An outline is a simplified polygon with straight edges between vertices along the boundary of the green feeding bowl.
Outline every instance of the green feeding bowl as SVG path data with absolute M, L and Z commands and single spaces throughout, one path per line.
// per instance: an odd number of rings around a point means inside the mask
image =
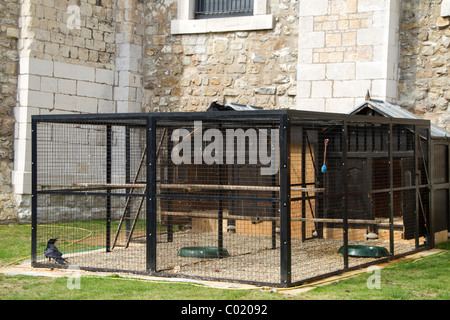
M 178 256 L 184 257 L 207 258 L 222 258 L 230 256 L 227 250 L 228 249 L 223 248 L 219 251 L 219 247 L 200 247 L 195 246 L 191 247 L 184 247 L 178 250 Z
M 386 248 L 377 246 L 355 245 L 348 245 L 348 255 L 352 257 L 369 257 L 376 258 L 385 257 L 389 256 L 389 253 Z M 341 246 L 338 251 L 338 253 L 343 254 L 344 254 L 344 248 L 345 247 Z

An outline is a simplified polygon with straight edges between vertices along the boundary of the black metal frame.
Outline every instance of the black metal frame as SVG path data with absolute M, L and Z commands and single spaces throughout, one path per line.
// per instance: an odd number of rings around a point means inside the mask
M 394 187 L 393 176 L 393 157 L 392 132 L 393 125 L 407 125 L 415 127 L 415 155 L 419 153 L 418 147 L 419 129 L 426 129 L 428 134 L 425 139 L 429 145 L 426 153 L 428 172 L 431 172 L 430 149 L 430 124 L 429 120 L 398 119 L 327 113 L 310 112 L 291 110 L 274 110 L 276 111 L 214 112 L 103 114 L 32 116 L 32 223 L 31 234 L 32 238 L 31 249 L 33 266 L 48 266 L 37 263 L 37 250 L 38 204 L 37 199 L 40 194 L 77 194 L 77 192 L 64 190 L 38 190 L 37 180 L 38 168 L 37 164 L 38 124 L 43 122 L 74 123 L 89 123 L 106 125 L 108 129 L 107 142 L 108 154 L 107 165 L 111 160 L 111 125 L 125 125 L 129 127 L 138 126 L 146 129 L 146 143 L 147 147 L 146 168 L 147 189 L 145 193 L 132 193 L 128 190 L 124 193 L 115 193 L 109 188 L 106 193 L 80 191 L 79 194 L 107 196 L 106 251 L 110 251 L 110 215 L 111 197 L 118 195 L 142 197 L 146 198 L 146 273 L 156 275 L 167 275 L 167 273 L 158 271 L 156 257 L 157 248 L 156 233 L 157 224 L 156 217 L 157 208 L 156 201 L 161 196 L 156 193 L 157 164 L 156 151 L 156 130 L 158 121 L 168 120 L 175 121 L 222 119 L 233 120 L 254 119 L 275 121 L 279 123 L 280 173 L 280 197 L 276 199 L 272 198 L 267 200 L 280 202 L 280 283 L 269 283 L 283 287 L 288 287 L 356 268 L 349 266 L 349 257 L 347 253 L 349 224 L 348 213 L 348 170 L 347 163 L 349 138 L 348 123 L 365 123 L 389 126 L 388 156 L 389 164 L 389 188 L 380 191 L 389 192 L 389 228 L 391 256 L 365 265 L 376 263 L 405 255 L 394 254 L 394 191 L 428 189 L 432 194 L 433 190 L 430 180 L 426 185 L 418 183 L 417 178 L 414 187 Z M 291 197 L 290 160 L 291 122 L 296 120 L 307 121 L 322 120 L 340 124 L 342 131 L 342 169 L 343 225 L 344 264 L 341 270 L 298 281 L 292 280 L 291 213 Z M 416 251 L 434 246 L 432 224 L 429 231 L 430 242 L 421 246 L 416 238 Z M 111 167 L 106 165 L 107 183 L 111 183 Z M 433 216 L 433 208 L 430 208 L 430 221 L 434 221 Z M 308 198 L 303 192 L 301 199 L 304 203 Z M 218 196 L 217 200 L 228 200 L 231 198 Z M 414 165 L 417 173 L 417 157 L 416 155 Z M 327 195 L 320 195 L 317 199 L 325 199 Z M 237 280 L 241 282 L 256 283 L 253 281 Z M 248 200 L 244 196 L 236 199 Z M 429 206 L 434 206 L 432 200 Z M 268 284 L 264 282 L 255 284 Z M 434 199 L 431 193 L 430 199 Z

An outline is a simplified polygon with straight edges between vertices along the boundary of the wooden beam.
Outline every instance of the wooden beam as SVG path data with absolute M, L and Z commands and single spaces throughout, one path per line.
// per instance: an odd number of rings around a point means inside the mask
M 160 215 L 175 216 L 182 216 L 196 218 L 217 218 L 218 216 L 217 212 L 213 211 L 197 212 L 177 212 L 163 211 Z M 280 217 L 259 217 L 247 216 L 235 215 L 224 212 L 223 219 L 248 220 L 269 221 L 278 221 Z M 328 223 L 342 223 L 344 219 L 322 218 L 291 218 L 292 221 L 317 222 Z M 381 224 L 381 220 L 375 220 L 353 219 L 349 219 L 348 222 L 350 224 L 371 224 L 376 225 Z
M 183 189 L 190 190 L 194 189 L 209 190 L 231 190 L 254 191 L 279 191 L 280 188 L 277 186 L 257 186 L 235 185 L 219 185 L 197 184 L 158 184 L 157 186 L 162 188 Z M 125 188 L 145 188 L 147 184 L 143 183 L 136 183 L 114 184 L 83 183 L 75 183 L 71 185 L 71 187 L 82 188 L 114 188 L 118 189 Z M 296 187 L 291 187 L 291 191 L 318 192 L 324 192 L 324 188 Z
M 343 223 L 343 219 L 327 218 L 292 218 L 292 221 L 306 221 L 313 222 L 332 223 Z M 351 224 L 371 224 L 375 225 L 381 223 L 381 220 L 374 220 L 354 219 L 348 219 L 348 223 Z

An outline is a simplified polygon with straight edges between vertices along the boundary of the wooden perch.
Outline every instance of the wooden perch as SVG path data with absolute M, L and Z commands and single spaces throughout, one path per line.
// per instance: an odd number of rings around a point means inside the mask
M 254 191 L 279 191 L 281 187 L 277 186 L 257 186 L 235 185 L 226 185 L 192 184 L 157 184 L 157 187 L 164 188 L 178 189 L 193 190 L 231 190 Z M 111 184 L 85 183 L 75 183 L 71 185 L 71 187 L 82 188 L 113 188 L 117 189 L 128 188 L 145 188 L 147 185 L 144 183 Z M 291 186 L 291 191 L 316 192 L 323 192 L 324 188 L 293 187 Z
M 160 215 L 177 216 L 181 216 L 195 218 L 207 218 L 218 219 L 218 213 L 215 211 L 184 212 L 162 211 Z M 343 223 L 343 219 L 337 218 L 291 218 L 291 221 L 316 222 L 327 223 Z M 348 224 L 367 224 L 376 225 L 381 224 L 381 220 L 359 219 L 348 219 Z M 246 220 L 253 220 L 257 217 L 249 216 L 235 215 L 231 213 L 224 212 L 223 219 Z M 278 221 L 281 219 L 279 217 L 259 216 L 257 220 L 266 221 Z

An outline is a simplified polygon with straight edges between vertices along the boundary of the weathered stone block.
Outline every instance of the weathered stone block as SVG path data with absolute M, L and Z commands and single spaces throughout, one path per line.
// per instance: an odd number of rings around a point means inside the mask
M 82 81 L 78 81 L 77 84 L 77 95 L 81 96 L 92 97 L 103 99 L 112 99 L 112 87 L 109 85 L 101 84 L 90 82 Z
M 52 77 L 41 77 L 41 86 L 40 90 L 44 92 L 50 92 L 54 93 L 57 92 L 57 79 Z
M 378 45 L 385 44 L 385 32 L 384 28 L 363 28 L 365 29 L 361 29 L 357 30 L 357 45 L 363 46 L 366 45 Z
M 312 1 L 304 0 L 300 0 L 299 3 L 299 15 L 302 16 L 315 16 L 326 15 L 328 12 L 328 0 L 318 0 Z
M 364 96 L 368 89 L 370 88 L 371 82 L 370 80 L 351 80 L 347 81 L 334 81 L 333 93 L 333 97 L 340 98 L 346 98 L 353 97 Z
M 297 80 L 323 80 L 325 76 L 325 69 L 326 65 L 324 64 L 299 64 L 297 70 Z
M 356 79 L 379 79 L 386 78 L 387 76 L 387 63 L 385 62 L 356 62 Z
M 90 113 L 94 113 L 97 112 L 97 98 L 68 95 L 62 94 L 55 94 L 55 106 L 54 104 L 55 109 L 70 111 Z
M 91 81 L 94 82 L 95 80 L 95 68 L 90 67 L 82 65 L 77 65 L 59 62 L 54 62 L 54 76 L 60 78 L 65 78 L 77 80 Z M 80 53 L 81 48 L 78 52 Z
M 58 90 L 57 91 L 58 93 L 69 94 L 75 94 L 76 92 L 76 82 L 75 80 L 61 79 L 57 79 L 58 82 L 57 85 Z
M 266 95 L 275 95 L 276 93 L 276 87 L 263 87 L 254 89 L 255 94 Z
M 311 96 L 313 98 L 327 98 L 332 97 L 332 86 L 333 82 L 331 81 L 313 81 L 312 83 Z
M 53 94 L 51 93 L 39 91 L 29 90 L 27 90 L 25 94 L 27 95 L 27 99 L 25 103 L 20 102 L 22 106 L 40 107 L 49 108 L 53 108 Z M 20 99 L 22 99 L 24 95 L 20 94 Z
M 33 58 L 29 58 L 25 57 L 26 58 L 21 58 L 19 63 L 20 67 L 20 74 L 31 74 L 43 76 L 52 76 L 53 74 L 53 63 L 54 62 L 45 60 Z
M 355 63 L 335 63 L 333 64 L 331 63 L 326 65 L 326 78 L 330 80 L 350 80 L 355 78 Z

